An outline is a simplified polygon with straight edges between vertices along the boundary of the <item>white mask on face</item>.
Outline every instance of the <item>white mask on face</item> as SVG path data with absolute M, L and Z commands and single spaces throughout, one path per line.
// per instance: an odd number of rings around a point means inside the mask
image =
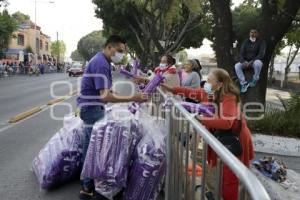
M 162 63 L 161 62 L 159 66 L 161 70 L 162 70 L 166 69 L 167 65 L 168 64 Z
M 252 37 L 250 37 L 250 41 L 253 42 L 257 41 L 256 40 L 256 38 Z
M 111 59 L 114 64 L 118 64 L 123 60 L 124 54 L 119 52 L 116 52 L 115 54 Z

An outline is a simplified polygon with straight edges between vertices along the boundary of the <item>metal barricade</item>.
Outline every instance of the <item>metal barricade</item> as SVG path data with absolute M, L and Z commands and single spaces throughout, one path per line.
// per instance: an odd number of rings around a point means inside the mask
M 165 187 L 165 200 L 206 200 L 205 196 L 208 182 L 207 177 L 208 168 L 207 163 L 207 156 L 208 144 L 218 157 L 217 162 L 215 184 L 213 195 L 217 200 L 222 199 L 222 174 L 223 164 L 226 164 L 238 178 L 240 183 L 239 188 L 239 200 L 245 200 L 247 195 L 254 200 L 270 200 L 269 196 L 263 186 L 251 171 L 244 165 L 230 152 L 203 126 L 195 119 L 193 115 L 186 111 L 173 96 L 167 94 L 158 88 L 156 93 L 152 99 L 149 110 L 154 116 L 165 119 L 168 132 L 167 141 L 167 163 Z M 202 174 L 200 179 L 196 174 L 197 165 L 202 166 Z M 200 190 L 196 190 L 196 186 L 199 186 Z M 193 168 L 190 174 L 189 167 Z

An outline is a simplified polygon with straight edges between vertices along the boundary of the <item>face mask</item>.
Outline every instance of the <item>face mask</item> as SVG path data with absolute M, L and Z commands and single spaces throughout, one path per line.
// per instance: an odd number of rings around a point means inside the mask
M 256 38 L 252 37 L 250 37 L 250 41 L 253 42 L 257 41 L 256 40 Z
M 206 82 L 204 85 L 204 91 L 208 94 L 209 94 L 213 93 L 212 86 L 211 84 Z
M 162 70 L 166 69 L 167 65 L 168 64 L 162 63 L 161 62 L 159 66 L 161 70 Z
M 118 64 L 119 63 L 123 60 L 124 54 L 119 52 L 116 52 L 115 54 L 111 59 L 114 64 Z

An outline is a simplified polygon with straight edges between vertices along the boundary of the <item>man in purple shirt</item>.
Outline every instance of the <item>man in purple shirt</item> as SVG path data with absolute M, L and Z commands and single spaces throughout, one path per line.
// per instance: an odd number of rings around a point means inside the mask
M 81 84 L 81 91 L 79 96 L 77 99 L 77 105 L 80 109 L 80 118 L 85 122 L 84 131 L 85 137 L 83 147 L 83 155 L 82 162 L 84 162 L 86 155 L 91 135 L 93 125 L 100 119 L 104 117 L 105 113 L 105 104 L 109 102 L 114 103 L 135 101 L 136 102 L 144 102 L 148 99 L 146 94 L 137 94 L 133 96 L 118 96 L 111 92 L 112 83 L 111 62 L 116 64 L 120 63 L 123 59 L 125 51 L 125 40 L 119 36 L 114 35 L 109 37 L 105 44 L 103 52 L 98 52 L 90 61 L 84 72 Z M 79 195 L 79 199 L 92 199 L 94 195 L 94 182 L 91 178 L 82 177 L 82 189 Z

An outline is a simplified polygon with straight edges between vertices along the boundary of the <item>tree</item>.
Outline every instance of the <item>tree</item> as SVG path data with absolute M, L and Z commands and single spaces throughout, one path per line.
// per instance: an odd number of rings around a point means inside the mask
M 66 46 L 64 42 L 65 41 L 60 40 L 59 41 L 55 41 L 51 43 L 51 54 L 59 59 L 57 60 L 60 61 L 60 59 L 65 57 L 66 50 Z
M 18 25 L 22 24 L 26 23 L 24 24 L 29 24 L 31 23 L 30 16 L 28 15 L 26 15 L 18 11 L 19 12 L 17 12 L 13 14 L 12 15 L 12 16 L 16 21 Z
M 85 60 L 79 52 L 80 51 L 76 50 L 71 53 L 71 57 L 73 61 L 85 61 Z
M 189 0 L 190 1 L 170 0 L 114 0 L 92 0 L 97 7 L 96 12 L 96 16 L 102 19 L 104 24 L 104 31 L 105 35 L 113 34 L 119 34 L 126 38 L 128 42 L 129 49 L 138 55 L 143 66 L 151 64 L 152 65 L 157 64 L 158 56 L 167 53 L 172 54 L 186 47 L 199 47 L 202 43 L 204 36 L 201 26 L 205 13 L 202 7 L 203 1 Z M 118 15 L 113 14 L 117 11 Z
M 244 103 L 249 102 L 258 102 L 265 104 L 266 93 L 268 72 L 269 64 L 277 45 L 283 38 L 286 32 L 288 32 L 290 27 L 291 27 L 300 6 L 300 1 L 290 0 L 267 0 L 255 1 L 253 0 L 252 2 L 260 3 L 261 9 L 261 22 L 257 21 L 258 25 L 261 29 L 261 38 L 265 40 L 267 45 L 266 53 L 263 61 L 264 65 L 261 74 L 261 78 L 256 87 L 251 89 L 244 95 L 242 97 Z M 216 52 L 218 66 L 224 68 L 234 75 L 234 69 L 233 71 L 234 62 L 232 51 L 233 36 L 232 13 L 230 7 L 231 6 L 230 1 L 218 0 L 209 0 L 214 20 L 214 25 L 213 34 L 215 38 Z
M 0 9 L 2 7 L 6 7 L 8 5 L 8 1 L 6 0 L 0 0 Z
M 87 61 L 91 59 L 96 53 L 102 50 L 105 44 L 106 38 L 102 35 L 102 31 L 94 31 L 85 36 L 80 39 L 77 46 L 78 53 Z
M 6 47 L 7 49 L 8 45 L 13 33 L 16 29 L 16 23 L 14 19 L 8 14 L 7 10 L 2 11 L 4 12 L 0 12 L 0 52 L 2 52 Z
M 290 68 L 291 65 L 294 61 L 299 52 L 300 49 L 300 10 L 297 16 L 297 18 L 298 20 L 295 20 L 293 25 L 290 29 L 290 31 L 286 34 L 285 39 L 286 37 L 286 45 L 290 46 L 289 47 L 289 52 L 287 57 L 286 64 L 285 73 L 284 84 L 286 84 L 288 79 L 287 78 Z
M 26 49 L 27 53 L 33 53 L 33 50 L 31 46 L 27 46 Z

